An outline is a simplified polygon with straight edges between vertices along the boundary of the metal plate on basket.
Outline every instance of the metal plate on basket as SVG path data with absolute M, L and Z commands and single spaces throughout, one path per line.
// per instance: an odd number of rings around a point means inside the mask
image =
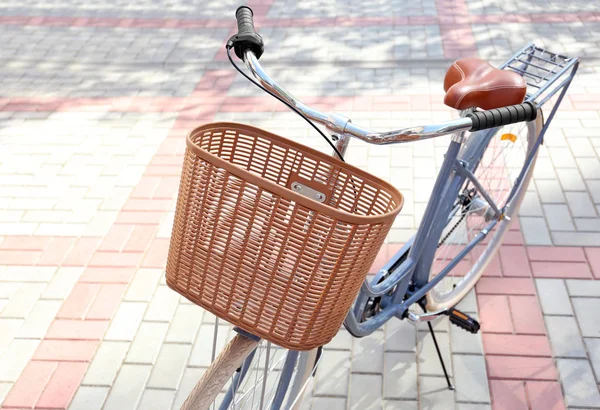
M 322 203 L 326 201 L 326 196 L 325 194 L 314 189 L 308 186 L 296 181 L 291 183 L 291 188 L 294 192 Z

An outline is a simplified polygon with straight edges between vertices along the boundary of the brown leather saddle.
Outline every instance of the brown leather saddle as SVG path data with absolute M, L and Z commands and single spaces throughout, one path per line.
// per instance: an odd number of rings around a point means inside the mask
M 487 110 L 522 103 L 526 94 L 527 85 L 523 77 L 514 71 L 502 70 L 496 68 L 486 61 L 476 58 L 465 58 L 456 61 L 447 71 L 444 81 L 444 88 L 446 92 L 444 103 L 453 108 L 461 110 L 476 107 Z

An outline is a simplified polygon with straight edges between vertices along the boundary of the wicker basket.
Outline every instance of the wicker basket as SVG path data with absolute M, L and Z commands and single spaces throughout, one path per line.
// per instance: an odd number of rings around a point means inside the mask
M 197 128 L 188 136 L 166 273 L 168 285 L 185 297 L 221 318 L 251 333 L 289 349 L 306 350 L 325 344 L 337 333 L 403 202 L 403 196 L 389 184 L 327 155 L 254 127 L 232 123 L 214 123 Z

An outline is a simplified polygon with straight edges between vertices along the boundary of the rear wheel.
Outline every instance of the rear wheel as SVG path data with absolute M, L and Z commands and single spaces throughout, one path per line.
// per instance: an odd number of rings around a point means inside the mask
M 466 180 L 460 189 L 447 224 L 441 235 L 429 276 L 430 281 L 438 275 L 459 252 L 494 219 L 500 219 L 494 228 L 481 243 L 477 246 L 443 279 L 427 294 L 427 310 L 435 311 L 455 306 L 473 287 L 481 276 L 499 247 L 513 219 L 517 218 L 520 205 L 524 197 L 533 173 L 537 152 L 534 157 L 532 165 L 524 177 L 522 184 L 509 203 L 508 196 L 514 186 L 516 178 L 524 167 L 527 156 L 533 148 L 543 124 L 542 116 L 540 112 L 536 121 L 528 123 L 521 123 L 500 127 L 491 139 L 474 172 L 476 178 L 500 210 L 505 209 L 505 213 L 498 217 L 483 196 L 470 181 Z

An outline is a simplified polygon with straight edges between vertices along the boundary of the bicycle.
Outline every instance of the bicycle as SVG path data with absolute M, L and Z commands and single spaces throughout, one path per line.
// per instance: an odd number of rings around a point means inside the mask
M 238 31 L 226 44 L 229 60 L 240 73 L 301 116 L 328 141 L 334 151 L 332 158 L 342 160 L 352 137 L 374 144 L 404 143 L 447 135 L 452 136 L 428 204 L 416 235 L 401 248 L 372 279 L 362 282 L 344 312 L 344 326 L 354 338 L 368 336 L 394 317 L 414 323 L 427 322 L 432 333 L 431 320 L 443 316 L 464 330 L 474 333 L 479 331 L 479 322 L 454 308 L 475 285 L 500 245 L 525 195 L 544 136 L 578 68 L 579 59 L 550 52 L 533 44 L 529 44 L 497 69 L 480 59 L 459 59 L 448 70 L 444 83 L 446 105 L 459 110 L 460 117 L 447 122 L 380 133 L 360 127 L 342 115 L 324 113 L 300 102 L 270 77 L 258 61 L 264 50 L 263 40 L 255 31 L 251 9 L 243 5 L 236 12 Z M 217 346 L 225 345 L 218 316 L 215 320 L 210 366 L 184 403 L 182 409 L 243 408 L 297 409 L 309 379 L 316 371 L 321 355 L 321 347 L 307 343 L 293 342 L 288 333 L 266 340 L 238 326 L 235 335 L 215 360 Z M 196 286 L 194 277 L 185 277 L 182 285 L 169 280 L 169 267 L 186 263 L 188 271 L 194 271 L 195 249 L 182 250 L 181 240 L 184 230 L 183 208 L 190 216 L 190 205 L 181 200 L 177 210 L 183 214 L 176 221 L 167 270 L 167 281 L 171 287 L 194 301 L 201 297 L 190 290 Z M 201 127 L 189 135 L 188 147 L 198 144 L 205 148 L 219 143 L 218 153 L 235 151 L 239 134 L 223 146 L 227 132 Z M 289 188 L 307 198 L 312 205 L 335 200 L 312 185 L 295 182 Z M 358 173 L 345 177 L 346 190 L 355 197 L 362 194 L 361 178 L 369 179 L 365 174 Z M 300 235 L 309 235 L 319 217 L 317 211 L 308 211 L 299 229 Z M 225 255 L 237 245 L 228 243 L 224 248 L 203 257 L 218 259 L 221 269 L 230 269 Z M 380 185 L 391 192 L 386 211 L 393 218 L 402 206 L 402 195 L 395 197 L 390 187 Z M 242 194 L 237 200 L 249 206 L 271 206 L 276 199 L 266 200 Z M 179 191 L 194 190 L 195 170 L 185 174 Z M 230 49 L 243 61 L 257 82 L 242 71 L 231 58 Z M 246 299 L 243 305 L 234 303 L 229 306 L 236 318 L 246 309 L 254 309 Z M 270 251 L 280 264 L 289 255 L 272 243 Z M 195 241 L 207 228 L 203 219 L 191 234 Z M 252 135 L 261 131 L 250 127 L 239 128 L 239 133 Z M 234 208 L 218 218 L 232 219 L 240 209 Z M 324 135 L 313 123 L 324 125 L 332 139 Z M 257 139 L 244 151 L 252 158 Z M 548 116 L 544 121 L 542 107 L 551 101 Z M 221 234 L 226 242 L 233 234 L 233 227 Z M 328 229 L 317 240 L 325 242 L 332 235 Z M 269 147 L 258 153 L 268 159 L 273 147 Z M 219 289 L 220 277 L 210 286 L 214 293 Z M 347 211 L 360 214 L 356 201 Z M 246 234 L 253 229 L 253 215 L 246 227 Z M 217 212 L 224 200 L 219 199 L 211 212 Z M 283 216 L 284 221 L 292 221 L 295 211 Z M 286 321 L 287 329 L 293 326 L 297 317 Z M 335 171 L 327 167 L 323 181 Z M 213 192 L 205 188 L 203 201 Z M 380 231 L 372 242 L 382 242 Z M 222 127 L 235 127 L 235 124 L 216 124 Z M 234 277 L 228 287 L 238 286 Z M 251 293 L 253 284 L 249 284 L 245 293 Z M 468 258 L 470 264 L 457 265 Z M 291 277 L 289 284 L 297 285 Z

